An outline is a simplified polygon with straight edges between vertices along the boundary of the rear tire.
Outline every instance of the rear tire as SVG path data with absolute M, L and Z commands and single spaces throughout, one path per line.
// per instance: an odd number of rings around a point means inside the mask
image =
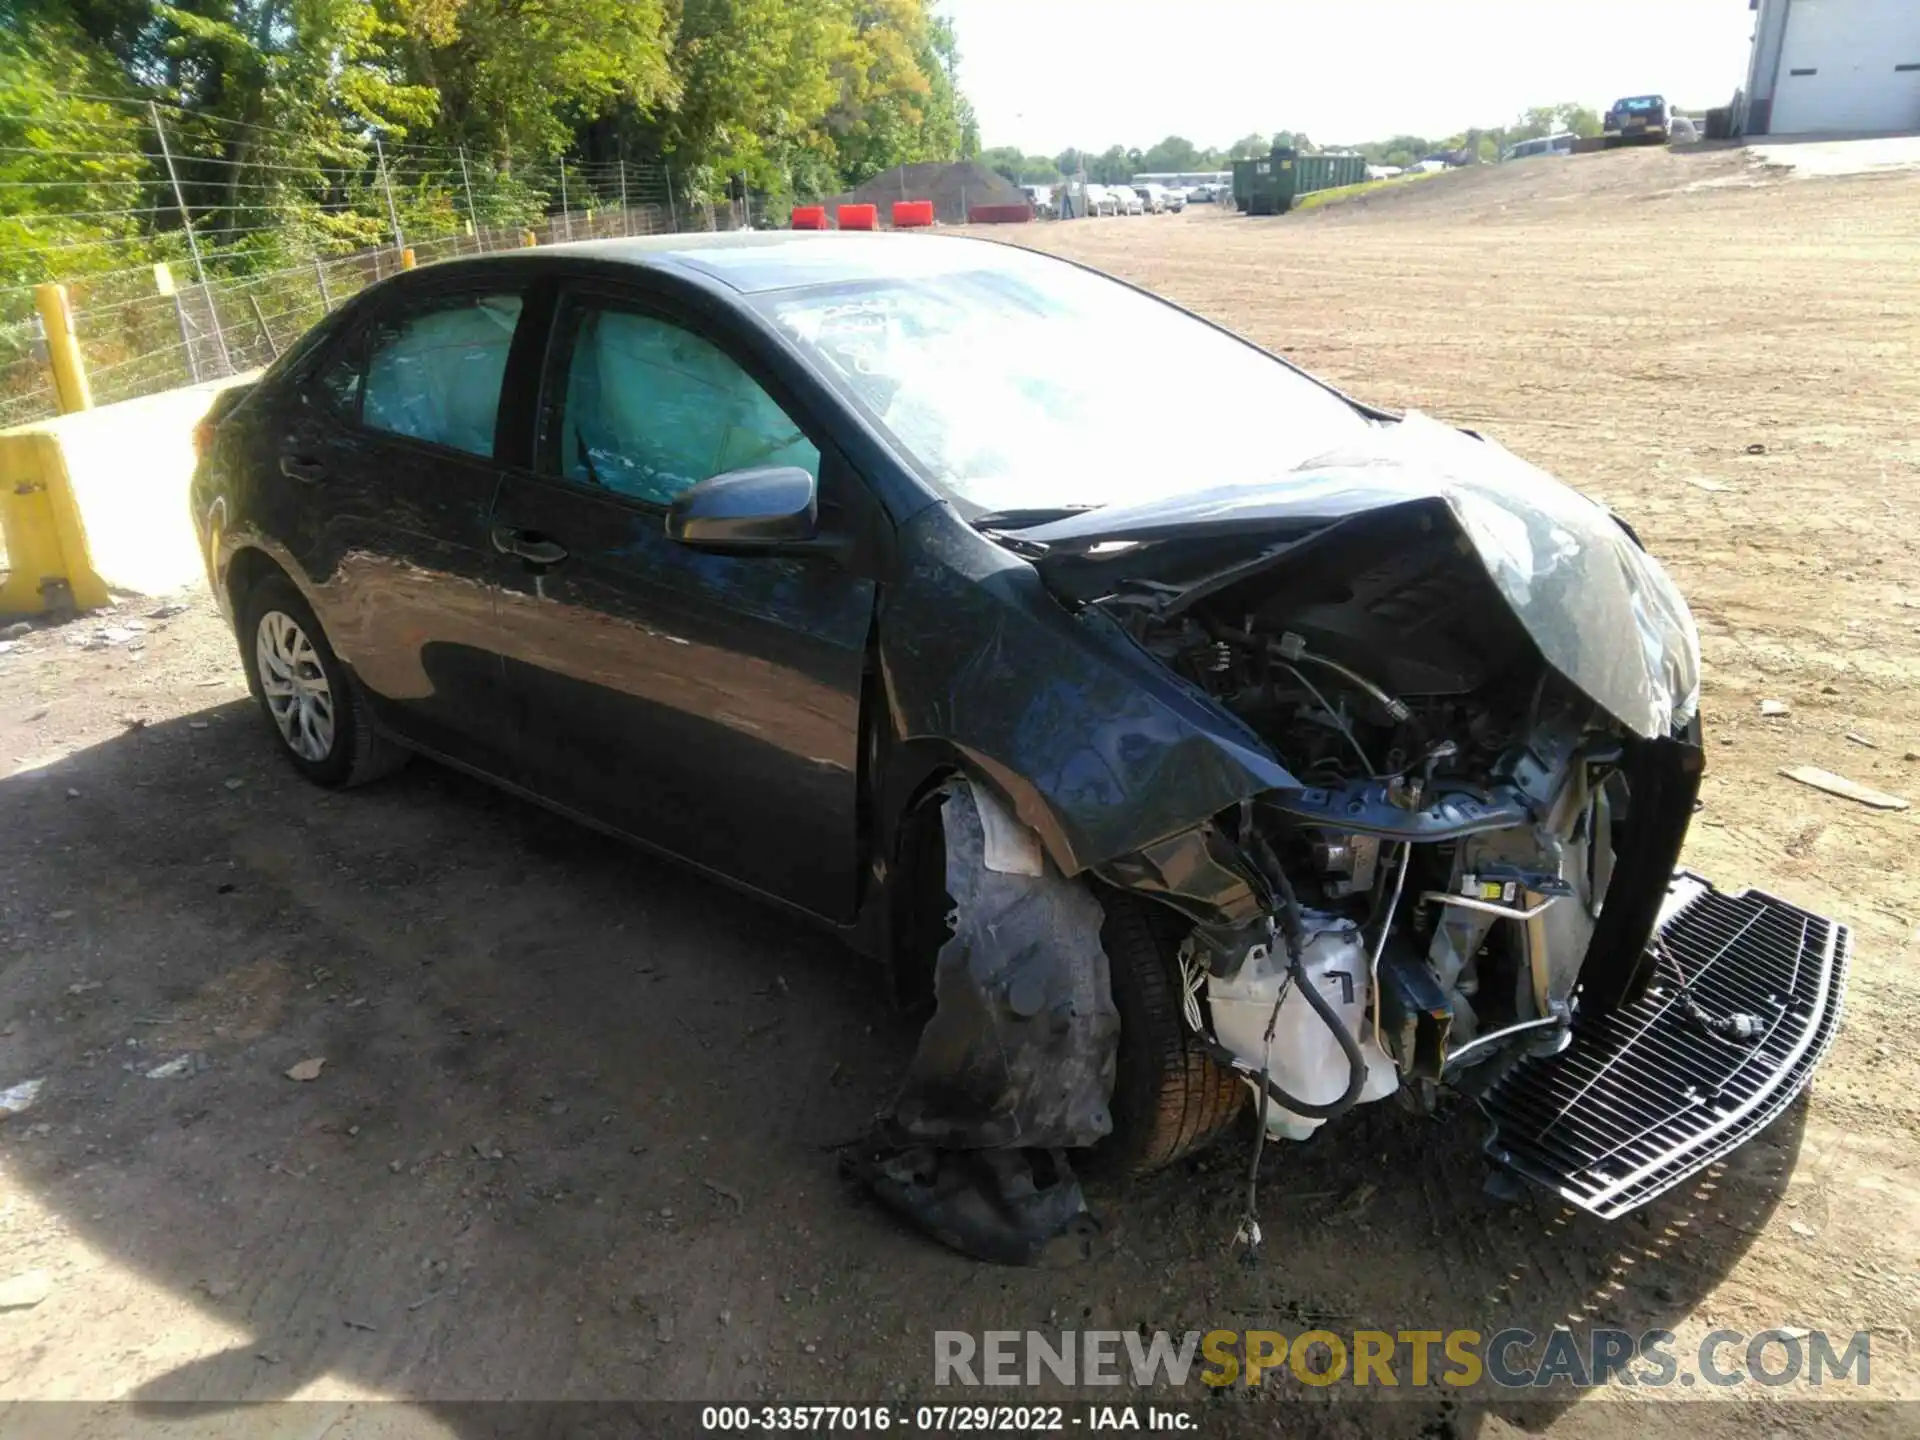
M 1100 937 L 1109 962 L 1111 986 L 1121 1022 L 1112 1110 L 1115 1128 L 1111 1137 L 1092 1152 L 1094 1171 L 1143 1177 L 1211 1144 L 1235 1123 L 1248 1094 L 1244 1083 L 1209 1057 L 1183 1018 L 1177 952 L 1186 925 L 1172 910 L 1111 890 L 1100 895 L 1107 916 Z
M 363 693 L 335 655 L 315 614 L 298 590 L 283 575 L 264 577 L 250 588 L 240 612 L 237 636 L 248 683 L 285 758 L 306 778 L 327 788 L 349 788 L 387 775 L 406 761 L 407 752 L 375 731 Z

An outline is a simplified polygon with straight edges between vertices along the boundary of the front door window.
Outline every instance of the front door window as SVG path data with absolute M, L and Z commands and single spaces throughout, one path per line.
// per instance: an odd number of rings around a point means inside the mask
M 820 454 L 788 415 L 749 374 L 714 345 L 686 329 L 650 315 L 612 309 L 588 309 L 578 313 L 562 402 L 549 442 L 562 477 L 574 484 L 659 506 L 712 475 L 753 467 L 798 465 L 819 478 Z

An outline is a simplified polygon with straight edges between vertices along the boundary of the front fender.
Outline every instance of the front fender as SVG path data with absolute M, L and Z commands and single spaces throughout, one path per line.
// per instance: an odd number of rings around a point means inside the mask
M 901 548 L 912 559 L 881 600 L 879 663 L 887 723 L 900 746 L 947 750 L 1002 795 L 1022 822 L 1034 829 L 1060 872 L 1070 876 L 1192 828 L 1245 797 L 1299 784 L 1247 727 L 1146 654 L 1096 609 L 1071 615 L 1043 586 L 1033 567 L 972 532 L 943 505 L 916 516 Z

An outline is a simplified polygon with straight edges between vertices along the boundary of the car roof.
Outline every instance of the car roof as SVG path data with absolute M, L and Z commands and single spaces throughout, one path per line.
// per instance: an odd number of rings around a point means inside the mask
M 918 278 L 969 271 L 1015 268 L 1030 253 L 996 242 L 959 237 L 918 234 L 764 231 L 738 231 L 621 238 L 538 247 L 510 253 L 520 264 L 565 257 L 658 270 L 690 272 L 744 294 L 853 281 Z

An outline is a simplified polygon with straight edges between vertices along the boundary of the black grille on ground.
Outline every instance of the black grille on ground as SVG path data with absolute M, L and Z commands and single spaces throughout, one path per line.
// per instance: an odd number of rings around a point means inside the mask
M 1480 1101 L 1496 1126 L 1486 1148 L 1490 1157 L 1599 1217 L 1613 1219 L 1661 1194 L 1753 1137 L 1799 1093 L 1832 1041 L 1840 1016 L 1850 949 L 1848 928 L 1759 892 L 1724 895 L 1696 875 L 1677 873 L 1658 935 L 1666 955 L 1646 995 L 1618 1012 L 1576 1026 L 1570 1046 L 1557 1055 L 1528 1058 L 1512 1066 Z M 1743 1012 L 1766 1018 L 1784 1001 L 1780 1018 L 1757 1044 L 1735 1044 L 1710 1037 L 1685 1019 L 1677 1002 L 1676 965 L 1702 1009 L 1715 1015 Z

